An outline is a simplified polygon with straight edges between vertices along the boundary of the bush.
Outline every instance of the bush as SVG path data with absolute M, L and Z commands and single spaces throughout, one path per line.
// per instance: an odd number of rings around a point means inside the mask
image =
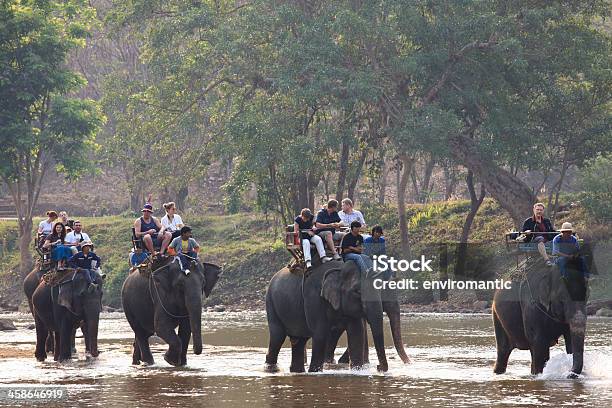
M 580 171 L 580 180 L 583 187 L 584 191 L 581 197 L 583 205 L 592 216 L 600 221 L 610 221 L 612 218 L 612 154 L 601 155 L 589 161 L 585 167 Z

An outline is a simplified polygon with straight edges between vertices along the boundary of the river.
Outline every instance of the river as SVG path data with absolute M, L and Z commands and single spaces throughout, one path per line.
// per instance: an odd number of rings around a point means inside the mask
M 78 360 L 61 365 L 50 360 L 39 364 L 33 357 L 35 332 L 27 327 L 33 322 L 30 315 L 14 313 L 0 315 L 13 320 L 19 330 L 0 332 L 0 346 L 21 349 L 23 354 L 31 351 L 31 357 L 0 358 L 0 383 L 3 387 L 60 385 L 67 393 L 67 400 L 28 404 L 48 407 L 83 406 L 123 407 L 127 406 L 184 407 L 270 407 L 332 406 L 367 407 L 384 405 L 429 407 L 502 406 L 536 406 L 540 407 L 585 406 L 601 407 L 612 406 L 612 318 L 589 318 L 584 375 L 573 381 L 565 378 L 571 367 L 571 356 L 564 355 L 563 340 L 551 350 L 551 358 L 542 375 L 532 376 L 529 371 L 530 356 L 527 351 L 512 351 L 507 374 L 497 376 L 491 372 L 495 357 L 495 343 L 490 315 L 481 314 L 408 314 L 402 316 L 403 335 L 412 364 L 404 365 L 393 350 L 390 332 L 385 333 L 390 368 L 388 374 L 377 373 L 375 369 L 376 356 L 372 347 L 370 353 L 372 367 L 355 372 L 347 369 L 337 369 L 315 374 L 289 374 L 290 350 L 287 343 L 278 357 L 282 373 L 266 374 L 263 370 L 268 337 L 265 312 L 225 312 L 203 314 L 204 352 L 199 356 L 188 354 L 188 367 L 177 368 L 166 365 L 162 356 L 166 344 L 156 344 L 152 347 L 157 364 L 149 366 L 131 366 L 132 332 L 122 313 L 104 313 L 100 324 L 99 359 L 85 359 L 83 339 L 77 339 Z M 0 404 L 19 406 L 14 401 L 0 400 Z

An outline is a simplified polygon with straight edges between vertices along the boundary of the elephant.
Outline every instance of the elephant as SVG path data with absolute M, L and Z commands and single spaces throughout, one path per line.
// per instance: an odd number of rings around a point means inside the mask
M 367 301 L 364 306 L 367 309 L 373 306 L 372 302 L 375 302 L 374 306 L 377 308 L 381 307 L 383 312 L 387 314 L 391 328 L 392 338 L 398 355 L 405 365 L 411 362 L 404 348 L 401 332 L 401 328 L 400 307 L 396 291 L 385 287 L 381 292 L 381 299 L 374 301 Z M 334 363 L 334 353 L 339 339 L 347 328 L 340 326 L 334 326 L 326 348 L 325 363 Z M 367 329 L 364 329 L 365 340 L 363 349 L 365 362 L 369 362 L 368 352 L 367 333 Z M 349 351 L 348 347 L 339 359 L 337 363 L 344 364 L 349 363 Z M 382 301 L 382 306 L 377 305 Z
M 44 325 L 37 316 L 34 310 L 32 302 L 32 297 L 39 284 L 42 277 L 46 270 L 42 270 L 38 267 L 36 267 L 28 274 L 24 280 L 23 285 L 24 292 L 28 301 L 28 305 L 34 319 L 37 333 L 37 338 L 44 335 L 38 333 L 39 330 L 43 330 Z M 44 354 L 44 359 L 42 354 L 35 356 L 39 361 L 43 361 L 46 357 L 46 352 L 54 352 L 54 334 L 51 330 L 47 330 Z
M 545 266 L 542 260 L 538 260 L 536 264 L 528 271 L 525 279 L 521 281 L 512 281 L 511 289 L 499 289 L 494 293 L 492 311 L 497 350 L 497 357 L 493 372 L 500 375 L 506 371 L 509 355 L 514 348 L 531 351 L 531 373 L 535 375 L 543 372 L 544 367 L 549 358 L 550 347 L 556 344 L 560 336 L 564 336 L 567 354 L 573 354 L 572 371 L 567 378 L 575 378 L 582 372 L 586 321 L 587 280 L 583 276 L 576 260 L 568 263 L 569 279 L 562 279 L 558 268 Z
M 339 325 L 347 329 L 351 368 L 363 367 L 364 327 L 362 320 L 365 316 L 371 326 L 379 363 L 377 369 L 384 372 L 389 370 L 385 352 L 382 322 L 382 311 L 381 306 L 364 309 L 362 301 L 367 298 L 369 289 L 373 287 L 370 276 L 362 278 L 356 262 L 331 261 L 321 265 L 315 258 L 314 266 L 303 274 L 293 273 L 287 268 L 283 268 L 272 277 L 266 293 L 266 307 L 269 330 L 269 346 L 265 362 L 265 372 L 275 372 L 280 371 L 277 364 L 278 354 L 286 337 L 290 337 L 292 348 L 291 372 L 304 372 L 304 347 L 308 339 L 312 337 L 312 354 L 308 372 L 322 371 L 325 357 L 325 351 L 333 326 Z
M 52 284 L 41 280 L 32 294 L 30 303 L 35 319 L 37 338 L 35 357 L 40 361 L 44 361 L 47 356 L 48 336 L 52 331 L 54 339 L 53 343 L 54 359 L 61 362 L 69 360 L 72 356 L 75 329 L 80 325 L 83 332 L 87 353 L 96 358 L 99 354 L 97 342 L 99 321 L 101 305 L 103 279 L 98 276 L 96 280 L 97 288 L 92 291 L 88 291 L 89 283 L 81 270 L 71 269 L 65 271 L 57 283 Z M 30 289 L 31 279 L 26 279 L 28 288 Z
M 121 292 L 124 313 L 135 335 L 133 349 L 132 364 L 137 365 L 141 363 L 151 364 L 155 363 L 147 340 L 155 333 L 170 346 L 164 356 L 165 361 L 174 366 L 184 366 L 188 362 L 186 357 L 190 338 L 193 332 L 194 352 L 198 356 L 202 351 L 201 319 L 202 307 L 202 292 L 208 298 L 222 272 L 219 266 L 194 260 L 190 263 L 190 274 L 185 274 L 176 258 L 170 257 L 153 262 L 150 273 L 137 271 L 130 273 L 124 282 Z M 178 325 L 178 337 L 175 331 Z

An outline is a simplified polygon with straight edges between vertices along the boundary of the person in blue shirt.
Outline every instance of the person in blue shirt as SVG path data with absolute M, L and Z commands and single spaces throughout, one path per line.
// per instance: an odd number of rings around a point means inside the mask
M 556 263 L 563 279 L 568 279 L 567 267 L 567 263 L 577 258 L 584 278 L 588 279 L 589 275 L 584 258 L 579 255 L 580 246 L 576 237 L 572 235 L 573 229 L 572 224 L 568 222 L 565 222 L 559 231 L 562 232 L 553 238 L 553 246 L 552 255 L 557 256 Z
M 137 248 L 137 249 L 131 252 L 130 255 L 129 259 L 130 263 L 133 267 L 135 267 L 145 262 L 149 256 L 148 252 L 140 248 Z
M 90 241 L 81 243 L 81 251 L 71 257 L 68 262 L 71 267 L 82 269 L 85 277 L 89 285 L 88 288 L 88 292 L 92 292 L 99 286 L 96 284 L 97 270 L 101 264 L 101 260 L 93 251 L 93 245 Z
M 351 232 L 344 235 L 341 244 L 343 260 L 346 262 L 352 260 L 358 265 L 363 276 L 367 275 L 368 270 L 372 268 L 372 262 L 369 257 L 363 254 L 363 238 L 359 232 L 361 228 L 361 223 L 358 221 L 354 221 L 350 224 Z
M 386 254 L 385 240 L 383 236 L 383 228 L 379 225 L 375 225 L 371 230 L 371 236 L 369 236 L 364 239 L 364 254 L 370 257 L 384 255 Z

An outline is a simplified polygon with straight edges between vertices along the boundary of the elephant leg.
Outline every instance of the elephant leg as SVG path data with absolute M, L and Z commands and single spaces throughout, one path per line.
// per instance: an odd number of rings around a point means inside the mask
M 47 351 L 46 346 L 48 342 L 48 338 L 52 336 L 52 332 L 48 330 L 46 326 L 39 317 L 35 317 L 36 336 L 37 336 L 35 355 L 36 359 L 41 362 L 47 358 Z
M 508 361 L 510 354 L 513 349 L 512 343 L 496 313 L 494 313 L 493 316 L 495 336 L 496 340 L 497 356 L 496 362 L 494 368 L 494 374 L 501 374 L 505 373 L 507 366 Z
M 268 351 L 266 355 L 265 366 L 265 372 L 278 372 L 279 370 L 277 363 L 278 355 L 283 344 L 286 338 L 286 333 L 284 328 L 281 323 L 272 321 L 269 324 L 269 344 Z
M 71 354 L 77 355 L 75 354 L 77 353 L 76 346 L 76 331 L 78 326 L 74 325 L 71 332 L 70 340 Z M 89 351 L 89 342 L 86 331 L 82 331 L 84 338 L 86 347 L 86 351 Z
M 363 351 L 362 349 L 363 356 L 363 360 L 365 364 L 369 364 L 370 363 L 369 358 L 369 352 L 368 333 L 367 329 L 368 325 L 367 322 L 364 318 L 362 321 L 363 331 Z
M 54 333 L 48 329 L 45 344 L 45 348 L 46 352 L 53 352 L 54 350 Z
M 60 361 L 60 354 L 61 352 L 60 347 L 61 343 L 60 339 L 61 335 L 59 330 L 57 330 L 53 332 L 54 338 L 54 361 Z
M 343 354 L 341 356 L 338 360 L 338 363 L 341 364 L 349 364 L 350 360 L 350 356 L 349 347 L 347 347 Z
M 531 356 L 532 360 L 531 365 L 531 374 L 534 375 L 541 374 L 547 361 L 549 360 L 549 351 L 548 342 L 542 341 L 537 338 L 530 347 Z
M 156 334 L 168 344 L 168 349 L 164 355 L 164 359 L 169 365 L 178 366 L 181 364 L 181 358 L 182 342 L 175 332 L 173 323 L 166 319 L 164 319 L 156 323 Z
M 141 354 L 140 349 L 138 345 L 138 341 L 135 339 L 134 338 L 133 346 L 132 365 L 139 365 L 141 361 Z
M 350 322 L 347 326 L 348 347 L 347 350 L 350 354 L 350 363 L 352 369 L 360 369 L 365 364 L 364 357 L 365 356 L 363 352 L 364 346 L 363 341 L 368 337 L 363 335 L 364 325 L 362 319 L 357 319 Z
M 568 329 L 568 331 L 563 334 L 565 343 L 566 353 L 567 354 L 572 354 L 573 352 L 571 336 L 571 334 Z
M 335 360 L 334 355 L 339 339 L 344 332 L 344 328 L 335 327 L 331 330 L 326 347 L 325 359 L 325 363 L 334 364 Z M 346 350 L 345 353 L 346 355 Z
M 149 341 L 148 340 L 149 336 L 142 334 L 136 334 L 135 342 L 139 353 L 140 360 L 149 365 L 154 364 L 154 359 L 150 349 Z
M 181 350 L 181 360 L 180 365 L 183 366 L 187 364 L 187 359 L 186 357 L 188 349 L 190 339 L 191 335 L 191 328 L 189 320 L 185 319 L 179 323 L 178 335 L 181 340 L 182 349 Z
M 322 371 L 325 354 L 326 347 L 329 328 L 318 327 L 312 338 L 312 345 L 311 360 L 309 368 L 309 372 L 317 372 Z
M 60 351 L 59 356 L 59 361 L 61 362 L 66 360 L 70 360 L 72 355 L 71 351 L 73 326 L 71 321 L 66 317 L 61 317 L 61 322 L 59 326 L 59 347 Z
M 296 372 L 300 373 L 305 371 L 304 365 L 305 355 L 305 349 L 307 338 L 301 338 L 291 337 L 292 355 L 291 365 L 290 368 L 290 372 Z

